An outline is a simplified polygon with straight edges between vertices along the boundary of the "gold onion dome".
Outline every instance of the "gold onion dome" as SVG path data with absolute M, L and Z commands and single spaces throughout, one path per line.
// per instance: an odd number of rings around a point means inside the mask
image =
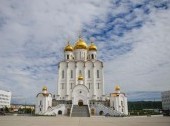
M 47 87 L 45 85 L 42 89 L 43 91 L 47 90 Z
M 92 41 L 91 44 L 88 49 L 90 51 L 97 51 L 97 47 L 96 46 Z
M 69 44 L 69 41 L 68 44 L 64 49 L 64 51 L 73 51 L 73 47 Z
M 119 91 L 120 90 L 120 86 L 116 85 L 115 87 L 115 91 Z
M 81 38 L 79 38 L 74 47 L 74 49 L 87 49 L 87 45 L 85 41 Z
M 83 76 L 81 75 L 79 75 L 78 80 L 83 80 Z

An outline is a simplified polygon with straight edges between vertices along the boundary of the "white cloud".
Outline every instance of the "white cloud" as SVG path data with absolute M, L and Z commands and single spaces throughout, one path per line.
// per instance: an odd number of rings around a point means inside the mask
M 14 97 L 17 96 L 23 95 L 23 97 L 30 97 L 34 98 L 36 94 L 40 91 L 43 85 L 47 85 L 52 93 L 56 93 L 57 77 L 57 68 L 56 64 L 63 58 L 63 48 L 68 39 L 69 39 L 73 45 L 76 40 L 80 31 L 87 25 L 95 26 L 94 29 L 89 27 L 89 33 L 100 32 L 98 29 L 104 30 L 108 28 L 114 23 L 116 28 L 119 23 L 125 23 L 125 20 L 119 18 L 109 24 L 105 25 L 109 11 L 114 17 L 116 14 L 128 12 L 128 2 L 122 2 L 119 6 L 110 4 L 113 1 L 93 0 L 85 0 L 80 2 L 79 0 L 68 0 L 56 1 L 38 0 L 34 1 L 26 0 L 22 1 L 16 0 L 1 0 L 0 9 L 0 88 L 11 90 Z M 158 10 L 152 8 L 152 11 L 148 17 L 143 12 L 138 9 L 134 10 L 134 15 L 130 15 L 125 19 L 129 20 L 134 16 L 138 17 L 128 25 L 133 25 L 135 21 L 142 20 L 153 21 L 145 23 L 145 21 L 141 28 L 133 29 L 129 31 L 122 37 L 115 36 L 113 32 L 119 32 L 119 28 L 111 31 L 108 33 L 109 39 L 101 37 L 94 37 L 94 40 L 105 39 L 105 41 L 95 42 L 99 48 L 99 56 L 101 57 L 108 58 L 105 63 L 105 76 L 106 92 L 112 92 L 114 84 L 120 84 L 124 91 L 149 90 L 163 90 L 170 89 L 169 84 L 170 80 L 168 79 L 170 64 L 169 41 L 170 39 L 168 35 L 170 31 L 169 26 L 169 10 Z M 121 49 L 114 50 L 114 48 L 107 52 L 103 52 L 102 48 L 114 45 L 118 46 L 124 43 L 130 43 L 133 47 L 131 51 L 126 52 L 128 46 Z M 101 21 L 97 26 L 94 20 L 99 18 Z M 117 55 L 117 52 L 121 52 L 125 51 L 122 55 Z
M 169 77 L 170 73 L 170 51 L 169 53 L 170 47 L 170 36 L 168 35 L 170 31 L 170 25 L 169 20 L 170 22 L 170 16 L 169 18 L 170 11 L 168 10 L 162 10 L 162 11 L 151 13 L 149 16 L 152 21 L 153 22 L 148 22 L 140 29 L 136 29 L 131 32 L 127 33 L 123 41 L 127 41 L 131 40 L 133 43 L 133 50 L 112 60 L 104 64 L 108 67 L 106 67 L 106 72 L 108 76 L 106 76 L 107 88 L 108 89 L 114 87 L 109 83 L 115 84 L 119 84 L 122 86 L 123 90 L 134 91 L 156 91 L 161 91 L 170 89 L 170 84 L 169 86 L 170 81 Z
M 109 1 L 105 2 L 101 0 L 90 0 L 82 1 L 74 0 L 51 1 L 41 0 L 33 1 L 27 0 L 21 1 L 15 0 L 11 1 L 7 0 L 2 0 L 0 6 L 0 72 L 0 87 L 6 89 L 11 90 L 14 97 L 17 96 L 22 95 L 25 97 L 35 97 L 35 94 L 40 91 L 43 85 L 47 85 L 52 93 L 56 93 L 57 75 L 57 66 L 52 67 L 51 65 L 56 65 L 63 57 L 63 48 L 69 38 L 73 42 L 77 40 L 78 35 L 81 30 L 84 23 L 90 23 L 94 16 L 98 16 L 106 12 Z

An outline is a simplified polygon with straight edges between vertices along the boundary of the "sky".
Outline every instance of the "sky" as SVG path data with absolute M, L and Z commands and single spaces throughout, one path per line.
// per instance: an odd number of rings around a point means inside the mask
M 89 45 L 92 40 L 98 46 L 98 53 L 97 57 L 104 62 L 105 93 L 108 94 L 114 91 L 114 85 L 120 85 L 122 91 L 127 93 L 128 100 L 147 100 L 160 99 L 160 91 L 170 90 L 170 0 L 61 0 L 10 0 L 0 0 L 0 89 L 9 90 L 12 92 L 12 101 L 19 103 L 34 103 L 36 94 L 39 93 L 44 85 L 48 86 L 48 91 L 55 94 L 57 89 L 57 85 L 58 69 L 57 65 L 63 58 L 63 50 L 68 41 L 73 45 L 74 45 L 80 34 Z

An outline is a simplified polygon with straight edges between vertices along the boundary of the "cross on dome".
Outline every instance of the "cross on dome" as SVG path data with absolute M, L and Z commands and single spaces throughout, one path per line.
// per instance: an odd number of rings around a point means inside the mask
M 64 49 L 64 51 L 73 51 L 74 50 L 72 46 L 71 47 L 69 40 L 67 45 Z

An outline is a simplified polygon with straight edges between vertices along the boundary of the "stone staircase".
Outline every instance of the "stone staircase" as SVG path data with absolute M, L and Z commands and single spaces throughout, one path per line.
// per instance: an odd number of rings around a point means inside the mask
M 61 104 L 58 105 L 54 107 L 49 107 L 47 111 L 41 114 L 42 115 L 58 115 L 58 111 L 61 110 L 62 110 L 62 115 L 65 115 L 67 113 L 64 113 L 64 110 L 68 109 L 66 108 L 71 108 L 71 105 Z
M 115 110 L 112 109 L 112 108 L 104 106 L 103 104 L 97 104 L 95 105 L 91 105 L 90 108 L 95 108 L 96 112 L 96 115 L 99 115 L 100 111 L 103 111 L 103 115 L 109 114 L 111 116 L 116 116 L 117 117 L 124 116 L 124 114 Z
M 72 117 L 90 117 L 89 109 L 87 105 L 80 106 L 76 105 L 73 105 L 71 116 Z

